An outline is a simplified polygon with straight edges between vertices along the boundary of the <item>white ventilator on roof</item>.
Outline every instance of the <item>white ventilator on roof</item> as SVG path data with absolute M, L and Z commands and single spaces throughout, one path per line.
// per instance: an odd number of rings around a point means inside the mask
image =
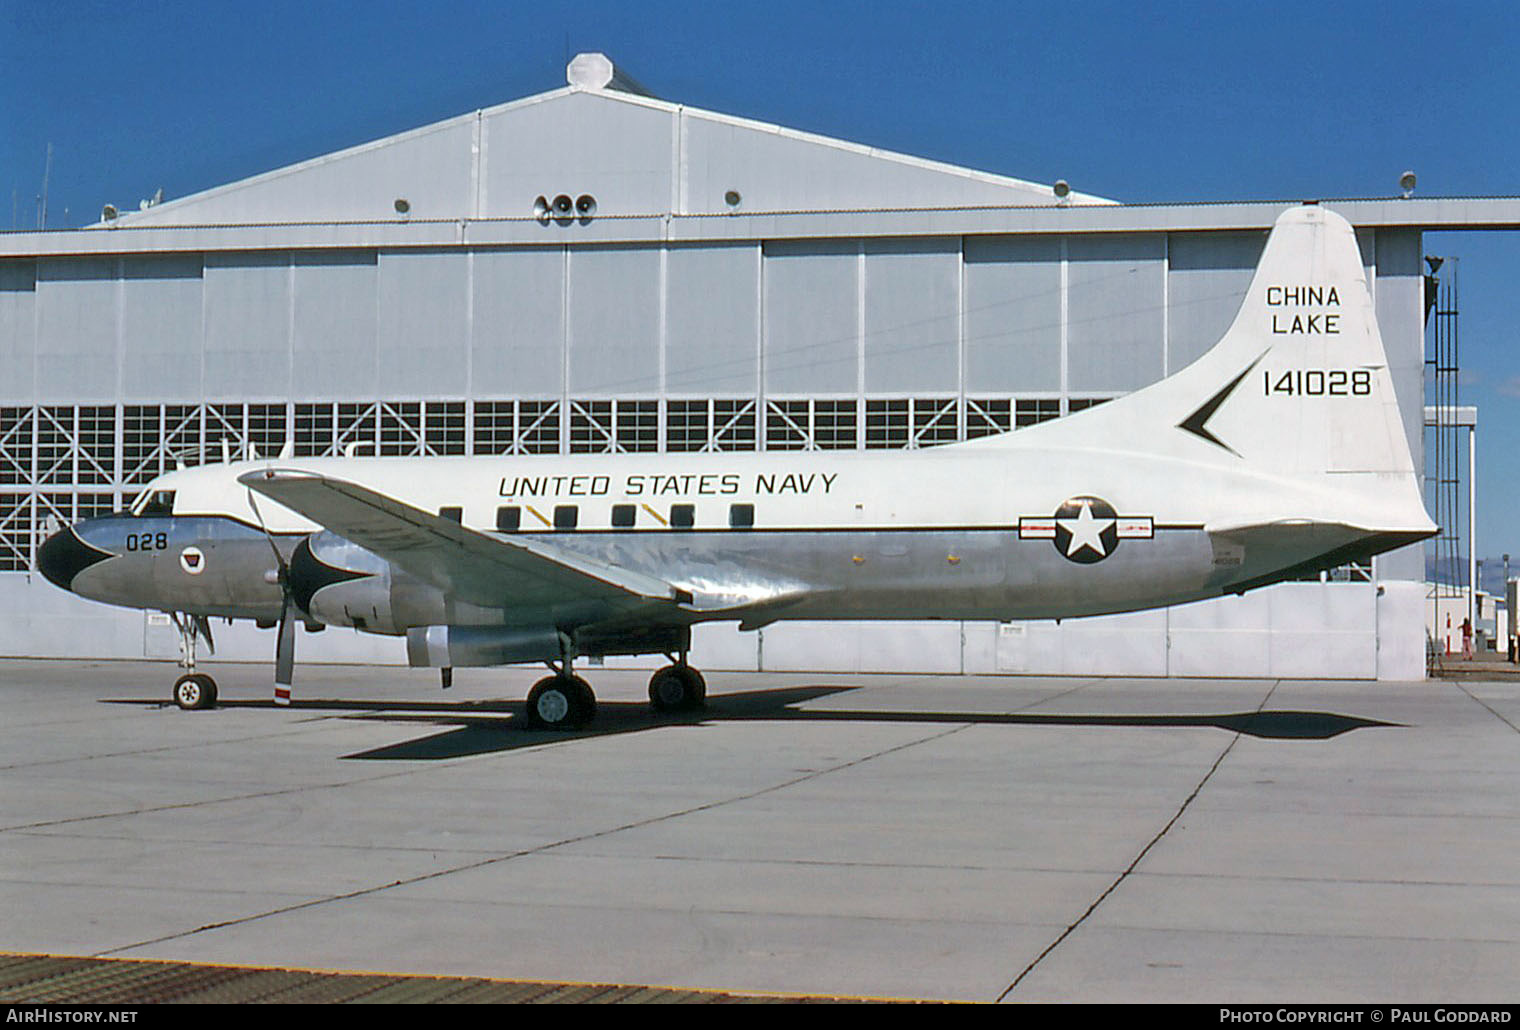
M 584 52 L 576 55 L 569 63 L 566 70 L 567 83 L 572 87 L 595 89 L 612 89 L 643 96 L 654 96 L 647 89 L 617 68 L 606 55 L 598 52 Z

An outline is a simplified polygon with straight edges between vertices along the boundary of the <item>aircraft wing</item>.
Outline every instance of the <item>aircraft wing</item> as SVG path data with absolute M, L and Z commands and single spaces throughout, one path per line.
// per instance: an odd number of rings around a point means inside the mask
M 393 563 L 463 602 L 500 607 L 532 607 L 599 618 L 662 607 L 671 610 L 692 600 L 690 594 L 658 578 L 574 554 L 547 542 L 524 537 L 506 538 L 487 535 L 354 483 L 306 471 L 266 469 L 240 475 L 239 482 L 327 528 L 335 534 Z

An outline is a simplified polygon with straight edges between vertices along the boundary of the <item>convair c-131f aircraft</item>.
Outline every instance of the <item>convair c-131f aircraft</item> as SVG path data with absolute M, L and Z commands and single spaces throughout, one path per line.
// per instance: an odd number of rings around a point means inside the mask
M 1193 364 L 1148 388 L 1069 417 L 993 437 L 917 451 L 300 459 L 208 466 L 166 474 L 149 487 L 172 504 L 171 527 L 188 518 L 225 520 L 241 536 L 262 527 L 281 556 L 275 576 L 268 548 L 217 574 L 264 590 L 266 602 L 284 610 L 276 681 L 289 684 L 291 613 L 371 632 L 406 636 L 410 664 L 443 668 L 543 661 L 555 670 L 528 695 L 528 719 L 535 726 L 582 726 L 594 716 L 595 696 L 571 665 L 580 656 L 665 653 L 673 660 L 650 680 L 650 699 L 659 710 L 700 707 L 706 694 L 702 677 L 686 661 L 693 624 L 728 619 L 748 630 L 785 619 L 1054 619 L 1147 609 L 1243 591 L 1410 544 L 1437 532 L 1424 509 L 1353 229 L 1342 217 L 1313 204 L 1290 208 L 1276 221 L 1241 309 L 1224 338 Z M 144 562 L 191 579 L 180 550 L 127 552 L 133 519 L 91 520 L 69 530 L 97 556 L 66 570 L 69 589 L 102 600 L 194 612 L 167 584 L 155 602 L 128 588 L 155 575 Z

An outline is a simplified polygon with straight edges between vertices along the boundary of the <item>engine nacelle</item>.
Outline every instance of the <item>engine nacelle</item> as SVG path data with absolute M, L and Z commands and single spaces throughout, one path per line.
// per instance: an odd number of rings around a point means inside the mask
M 570 642 L 552 627 L 535 627 L 434 625 L 410 628 L 406 633 L 408 661 L 411 667 L 473 667 L 556 660 L 564 655 Z
M 402 635 L 412 626 L 436 624 L 448 620 L 444 593 L 379 556 L 332 533 L 325 531 L 313 534 L 298 545 L 290 560 L 289 577 L 292 596 L 298 606 L 319 622 L 387 635 Z
M 470 667 L 557 660 L 564 657 L 628 655 L 684 652 L 690 649 L 690 626 L 618 627 L 610 630 L 582 626 L 568 634 L 550 626 L 433 625 L 412 627 L 406 631 L 408 660 L 411 667 Z

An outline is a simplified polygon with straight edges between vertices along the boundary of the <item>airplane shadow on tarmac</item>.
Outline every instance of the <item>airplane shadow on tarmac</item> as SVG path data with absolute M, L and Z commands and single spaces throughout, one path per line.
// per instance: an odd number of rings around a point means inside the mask
M 1327 740 L 1357 729 L 1401 725 L 1328 712 L 1270 710 L 1222 714 L 1118 715 L 828 709 L 809 709 L 796 706 L 822 697 L 849 692 L 858 687 L 834 686 L 795 687 L 712 695 L 702 711 L 683 713 L 654 713 L 645 701 L 598 701 L 595 723 L 583 730 L 537 731 L 526 727 L 522 702 L 500 701 L 436 702 L 402 701 L 296 700 L 280 711 L 331 713 L 337 718 L 450 728 L 426 737 L 344 756 L 354 760 L 443 760 L 506 751 L 560 741 L 570 741 L 668 727 L 751 721 L 778 721 L 1166 728 L 1209 727 L 1268 740 Z M 277 709 L 271 700 L 223 700 L 218 706 L 227 709 Z M 161 700 L 111 700 L 107 703 L 163 706 Z

